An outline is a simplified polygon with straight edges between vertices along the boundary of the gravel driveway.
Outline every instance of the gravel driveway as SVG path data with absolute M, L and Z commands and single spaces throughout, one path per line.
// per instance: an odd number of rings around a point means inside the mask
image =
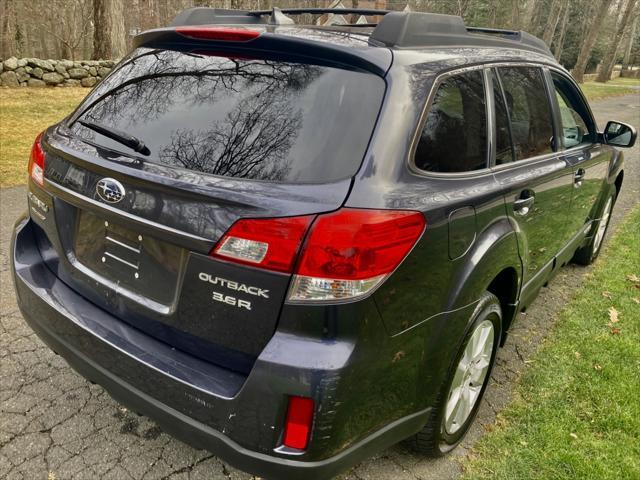
M 110 398 L 99 385 L 92 385 L 69 368 L 65 362 L 44 346 L 25 324 L 16 305 L 7 258 L 12 224 L 25 206 L 24 186 L 0 190 L 0 478 L 17 479 L 90 479 L 97 478 L 130 479 L 250 479 L 254 477 L 234 469 L 207 452 L 195 450 L 165 434 L 150 420 L 128 411 Z M 459 460 L 466 455 L 473 444 L 494 421 L 497 413 L 509 402 L 514 382 L 543 339 L 558 312 L 579 286 L 589 268 L 570 266 L 565 268 L 513 327 L 506 346 L 501 350 L 486 400 L 481 408 L 478 420 L 463 445 L 448 457 L 434 461 L 412 454 L 401 446 L 394 447 L 363 463 L 340 478 L 344 480 L 369 479 L 381 480 L 430 479 L 455 479 L 461 472 Z M 638 146 L 626 153 L 625 183 L 612 220 L 612 232 L 630 208 L 640 202 L 640 154 Z M 640 95 L 631 95 L 595 102 L 592 106 L 601 128 L 607 119 L 614 118 L 640 126 Z

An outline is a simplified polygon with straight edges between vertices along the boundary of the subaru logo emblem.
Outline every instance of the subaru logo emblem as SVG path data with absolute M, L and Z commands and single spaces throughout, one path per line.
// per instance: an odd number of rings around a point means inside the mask
M 104 178 L 99 180 L 96 187 L 96 191 L 99 197 L 103 200 L 109 203 L 116 203 L 121 201 L 126 193 L 123 185 L 118 181 L 112 178 Z

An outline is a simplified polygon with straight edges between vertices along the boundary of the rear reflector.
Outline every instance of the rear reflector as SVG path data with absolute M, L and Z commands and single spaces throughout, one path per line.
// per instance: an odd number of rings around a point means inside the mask
M 235 42 L 247 42 L 260 36 L 261 32 L 256 30 L 240 28 L 216 27 L 176 27 L 176 32 L 183 36 L 196 39 L 220 41 Z
M 44 182 L 45 155 L 41 145 L 41 140 L 43 133 L 42 131 L 36 138 L 32 147 L 28 165 L 28 171 L 30 176 L 38 185 L 42 186 Z
M 214 248 L 212 256 L 265 269 L 295 274 L 289 290 L 288 302 L 331 302 L 355 299 L 368 294 L 396 269 L 416 243 L 425 229 L 425 220 L 422 213 L 413 211 L 376 210 L 343 208 L 338 211 L 322 215 L 266 219 L 245 219 L 237 221 Z
M 218 257 L 275 271 L 291 273 L 300 245 L 309 226 L 315 216 L 302 216 L 268 219 L 243 219 L 236 222 L 224 236 L 212 252 L 212 256 Z
M 287 447 L 302 450 L 307 448 L 313 420 L 314 402 L 312 398 L 292 396 L 289 400 L 283 438 L 283 445 Z

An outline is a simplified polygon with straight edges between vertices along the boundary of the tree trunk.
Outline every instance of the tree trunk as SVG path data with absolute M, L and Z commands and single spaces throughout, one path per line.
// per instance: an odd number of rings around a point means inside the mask
M 571 8 L 571 0 L 567 0 L 565 6 L 562 20 L 560 33 L 558 39 L 556 40 L 554 54 L 555 58 L 559 61 L 563 50 L 566 34 L 568 23 L 569 15 Z
M 549 13 L 543 34 L 542 38 L 545 43 L 550 46 L 553 40 L 553 39 L 561 13 L 562 7 L 561 0 L 553 0 L 550 8 Z
M 637 26 L 639 15 L 635 15 L 629 33 L 627 43 L 624 54 L 622 67 L 622 71 L 628 70 L 635 37 L 635 34 Z
M 15 8 L 15 0 L 6 0 L 0 4 L 1 21 L 2 29 L 2 35 L 0 39 L 0 56 L 5 59 L 15 54 L 16 50 L 15 37 L 16 27 Z
M 111 6 L 112 6 L 110 14 L 111 14 L 111 59 L 120 59 L 127 53 L 127 32 L 125 26 L 125 4 L 124 0 L 110 0 Z
M 488 15 L 489 19 L 489 27 L 492 28 L 496 28 L 497 24 L 497 16 L 498 4 L 497 0 L 493 0 L 489 2 L 489 11 Z
M 608 49 L 604 57 L 603 62 L 596 79 L 597 82 L 605 82 L 609 80 L 616 62 L 617 56 L 617 52 L 632 14 L 635 6 L 636 0 L 627 0 L 627 5 L 622 18 L 616 30 L 616 32 Z
M 110 0 L 93 0 L 94 32 L 93 53 L 92 58 L 96 60 L 101 59 L 111 59 L 111 18 L 109 11 Z
M 574 78 L 578 83 L 582 83 L 586 66 L 597 38 L 600 28 L 605 18 L 611 3 L 611 0 L 601 0 L 596 15 L 591 18 L 591 21 L 588 25 L 583 43 L 575 65 L 572 71 Z
M 539 24 L 538 22 L 540 14 L 541 7 L 543 6 L 543 2 L 540 0 L 530 0 L 525 11 L 525 20 L 527 23 L 527 31 L 533 35 L 537 35 L 539 30 Z
M 94 12 L 94 45 L 92 59 L 117 59 L 122 57 L 126 53 L 127 47 L 126 43 L 125 14 L 125 6 L 123 0 L 93 0 Z

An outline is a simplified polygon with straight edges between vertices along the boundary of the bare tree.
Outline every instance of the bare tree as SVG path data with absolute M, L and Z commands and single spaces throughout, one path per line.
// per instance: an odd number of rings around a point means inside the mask
M 540 15 L 540 11 L 543 6 L 543 2 L 539 0 L 528 0 L 525 8 L 524 17 L 525 24 L 524 27 L 529 33 L 536 35 L 539 29 L 538 20 Z
M 92 9 L 91 0 L 77 0 L 70 2 L 63 0 L 48 0 L 49 9 L 47 15 L 42 15 L 42 6 L 35 2 L 22 4 L 26 14 L 34 24 L 38 32 L 37 39 L 40 43 L 42 55 L 48 57 L 47 36 L 54 38 L 60 46 L 58 54 L 63 58 L 75 60 L 83 49 L 83 45 L 91 32 Z M 25 31 L 31 30 L 25 27 Z
M 596 15 L 592 17 L 588 25 L 576 63 L 572 71 L 575 80 L 580 83 L 583 81 L 584 73 L 593 48 L 597 39 L 600 28 L 606 16 L 612 0 L 601 0 Z
M 631 57 L 631 54 L 634 42 L 638 20 L 640 17 L 640 12 L 636 12 L 632 22 L 631 27 L 628 33 L 627 42 L 623 59 L 622 71 L 628 70 Z
M 557 26 L 559 20 L 562 7 L 562 0 L 553 0 L 549 9 L 549 13 L 542 37 L 543 41 L 548 45 L 551 45 Z
M 0 3 L 0 57 L 5 58 L 13 55 L 13 29 L 12 20 L 14 16 L 14 4 L 13 0 L 7 0 Z
M 597 82 L 605 82 L 609 80 L 611 76 L 617 57 L 617 52 L 618 50 L 626 29 L 635 7 L 636 0 L 627 0 L 627 4 L 623 14 L 622 18 L 618 24 L 615 35 L 612 39 L 596 79 Z
M 571 0 L 566 0 L 563 13 L 562 18 L 559 35 L 555 43 L 554 56 L 559 62 L 564 46 L 565 40 L 568 24 L 569 15 L 571 10 Z

